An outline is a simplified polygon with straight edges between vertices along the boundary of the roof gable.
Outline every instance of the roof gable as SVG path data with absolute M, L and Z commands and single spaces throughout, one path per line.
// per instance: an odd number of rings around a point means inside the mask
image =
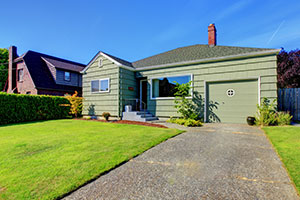
M 111 55 L 103 52 L 101 51 L 99 51 L 88 64 L 81 72 L 81 73 L 85 73 L 88 69 L 99 57 L 100 56 L 102 56 L 108 59 L 114 63 L 115 64 L 119 66 L 122 66 L 129 69 L 133 70 L 135 68 L 133 68 L 131 63 L 127 61 Z

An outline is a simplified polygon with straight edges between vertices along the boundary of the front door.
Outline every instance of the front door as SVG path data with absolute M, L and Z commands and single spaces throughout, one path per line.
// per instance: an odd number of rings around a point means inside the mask
M 148 83 L 147 85 L 147 80 L 141 80 L 140 83 L 140 109 L 142 110 L 146 110 L 147 108 L 147 87 Z

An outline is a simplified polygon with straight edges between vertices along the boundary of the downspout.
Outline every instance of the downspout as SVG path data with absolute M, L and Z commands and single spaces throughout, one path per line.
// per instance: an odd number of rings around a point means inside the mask
M 118 111 L 118 115 L 120 116 L 118 116 L 121 120 L 122 116 L 122 110 L 123 106 L 122 97 L 122 90 L 121 86 L 122 88 L 122 82 L 121 75 L 120 71 L 121 69 L 122 68 L 118 67 L 118 80 L 119 78 L 118 85 L 118 91 L 119 89 L 118 95 L 119 95 L 118 99 L 119 103 L 118 104 L 119 106 Z

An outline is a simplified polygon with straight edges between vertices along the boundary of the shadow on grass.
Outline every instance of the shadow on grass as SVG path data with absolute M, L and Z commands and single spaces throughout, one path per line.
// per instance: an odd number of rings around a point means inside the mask
M 56 119 L 40 120 L 33 121 L 19 122 L 13 123 L 0 125 L 0 128 L 3 127 L 15 126 L 20 125 L 32 124 L 39 123 L 47 121 L 61 120 L 64 119 L 73 119 L 71 118 L 64 118 L 60 119 Z

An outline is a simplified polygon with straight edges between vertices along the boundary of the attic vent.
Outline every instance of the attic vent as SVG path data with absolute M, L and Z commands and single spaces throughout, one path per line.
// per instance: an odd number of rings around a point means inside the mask
M 99 68 L 103 66 L 103 59 L 101 57 L 98 62 L 98 66 Z

